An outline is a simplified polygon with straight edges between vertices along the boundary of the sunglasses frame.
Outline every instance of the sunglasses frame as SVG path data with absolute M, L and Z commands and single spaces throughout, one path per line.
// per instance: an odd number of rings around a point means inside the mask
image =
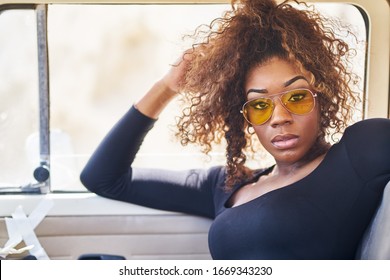
M 260 97 L 254 98 L 249 100 L 244 103 L 240 112 L 243 116 L 247 122 L 253 126 L 259 126 L 264 124 L 267 123 L 272 116 L 274 111 L 275 105 L 274 98 L 277 97 L 282 105 L 286 110 L 292 114 L 297 115 L 304 115 L 308 114 L 312 112 L 316 105 L 317 92 L 313 92 L 312 90 L 305 88 L 296 88 L 298 89 L 294 89 L 274 94 L 262 97 Z M 313 101 L 313 106 L 309 112 L 301 114 L 293 112 L 289 109 L 286 106 L 281 100 L 281 96 L 287 93 L 294 91 L 298 91 L 301 90 L 308 91 L 313 97 L 314 103 Z M 245 112 L 245 106 L 249 103 L 258 99 L 270 99 L 272 102 L 272 109 L 271 113 L 267 119 L 263 122 L 259 124 L 255 124 L 250 121 L 249 120 L 244 112 Z

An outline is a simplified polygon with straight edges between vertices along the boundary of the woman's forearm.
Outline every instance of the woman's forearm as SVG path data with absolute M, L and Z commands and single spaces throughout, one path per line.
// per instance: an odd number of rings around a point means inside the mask
M 163 80 L 159 80 L 161 81 L 156 82 L 152 87 L 134 106 L 143 114 L 153 119 L 157 119 L 159 115 L 163 110 L 176 95 L 176 92 L 169 87 Z

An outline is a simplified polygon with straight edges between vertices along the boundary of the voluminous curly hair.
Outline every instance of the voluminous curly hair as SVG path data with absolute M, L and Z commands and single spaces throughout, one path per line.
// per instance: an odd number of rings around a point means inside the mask
M 350 71 L 349 63 L 354 50 L 349 48 L 347 43 L 335 36 L 340 26 L 336 22 L 325 19 L 312 7 L 298 1 L 285 1 L 279 4 L 272 0 L 232 0 L 232 9 L 208 25 L 200 26 L 193 35 L 195 41 L 191 52 L 191 59 L 180 89 L 187 104 L 178 120 L 178 135 L 182 144 L 195 143 L 201 144 L 205 153 L 211 152 L 213 143 L 220 143 L 222 139 L 226 139 L 226 165 L 227 171 L 226 188 L 230 188 L 235 184 L 253 175 L 252 171 L 245 166 L 246 154 L 250 151 L 252 140 L 248 124 L 239 111 L 246 100 L 244 88 L 247 73 L 252 68 L 263 63 L 276 56 L 296 63 L 298 67 L 311 73 L 311 86 L 320 93 L 319 98 L 321 121 L 321 139 L 330 133 L 341 133 L 351 119 L 352 109 L 358 100 L 351 86 L 356 83 L 358 78 Z M 304 5 L 306 9 L 299 9 L 288 2 L 294 2 L 298 5 Z

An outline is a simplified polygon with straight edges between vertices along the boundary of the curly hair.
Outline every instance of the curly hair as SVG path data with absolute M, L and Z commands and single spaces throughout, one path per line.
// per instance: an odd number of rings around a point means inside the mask
M 253 171 L 246 167 L 247 153 L 251 151 L 253 133 L 249 133 L 249 126 L 240 113 L 241 106 L 246 100 L 244 88 L 247 73 L 251 68 L 264 63 L 276 56 L 294 62 L 302 69 L 309 71 L 311 78 L 310 84 L 319 94 L 321 130 L 321 139 L 324 141 L 326 135 L 340 133 L 345 129 L 351 119 L 354 105 L 358 100 L 358 94 L 350 87 L 358 82 L 358 77 L 350 71 L 350 59 L 354 54 L 354 50 L 350 48 L 347 43 L 336 37 L 336 30 L 341 27 L 338 22 L 325 19 L 313 8 L 304 3 L 296 1 L 285 1 L 279 4 L 272 0 L 232 0 L 232 9 L 219 18 L 215 19 L 211 24 L 199 26 L 192 36 L 195 40 L 191 53 L 192 59 L 183 79 L 180 91 L 187 104 L 178 120 L 178 135 L 182 144 L 197 143 L 203 147 L 203 152 L 207 153 L 212 150 L 212 144 L 226 140 L 226 189 L 230 188 L 235 184 L 253 175 Z M 307 9 L 298 9 L 287 2 L 294 2 L 299 5 L 304 5 Z

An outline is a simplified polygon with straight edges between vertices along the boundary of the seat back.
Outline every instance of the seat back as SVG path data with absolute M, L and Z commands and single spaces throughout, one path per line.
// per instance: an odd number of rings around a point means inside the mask
M 390 181 L 386 186 L 383 195 L 382 200 L 371 222 L 371 223 L 367 229 L 361 242 L 360 247 L 356 256 L 357 259 L 374 260 L 384 259 L 389 260 L 390 258 Z

